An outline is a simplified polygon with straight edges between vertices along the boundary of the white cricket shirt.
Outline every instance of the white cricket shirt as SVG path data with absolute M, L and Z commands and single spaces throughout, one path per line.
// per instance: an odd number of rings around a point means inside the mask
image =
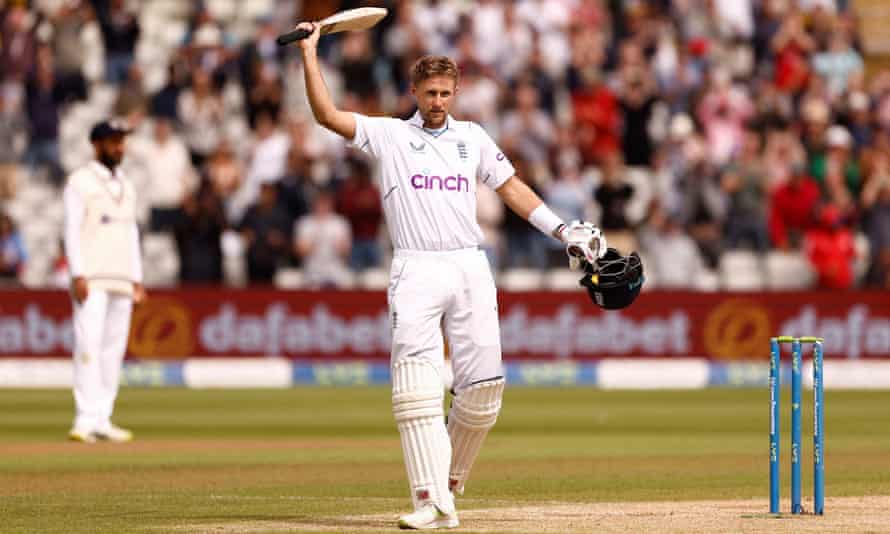
M 455 120 L 449 116 L 444 131 L 431 133 L 423 129 L 423 120 L 418 112 L 411 119 L 379 118 L 355 114 L 356 132 L 352 145 L 376 158 L 379 163 L 384 215 L 395 249 L 434 251 L 454 250 L 478 246 L 484 237 L 476 219 L 476 180 L 495 190 L 516 173 L 514 168 L 487 133 L 477 123 Z
M 132 184 L 123 177 L 119 169 L 113 173 L 106 167 L 95 160 L 69 175 L 64 191 L 65 221 L 64 240 L 69 269 L 72 277 L 84 276 L 89 282 L 90 287 L 131 295 L 133 283 L 142 281 L 142 266 L 137 224 L 135 217 L 135 195 Z

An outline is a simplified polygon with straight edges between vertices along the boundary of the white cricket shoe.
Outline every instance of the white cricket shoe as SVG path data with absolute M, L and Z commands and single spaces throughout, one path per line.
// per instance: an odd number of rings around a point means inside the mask
M 68 436 L 69 441 L 72 441 L 86 443 L 96 443 L 96 438 L 92 431 L 89 431 L 79 428 L 74 427 L 69 431 Z
M 413 513 L 402 516 L 398 522 L 399 529 L 427 530 L 444 528 L 448 529 L 459 527 L 459 521 L 456 512 L 447 513 L 443 512 L 433 503 L 427 503 Z
M 130 431 L 112 424 L 105 428 L 93 432 L 94 437 L 99 440 L 122 443 L 123 442 L 129 442 L 133 440 L 133 433 Z

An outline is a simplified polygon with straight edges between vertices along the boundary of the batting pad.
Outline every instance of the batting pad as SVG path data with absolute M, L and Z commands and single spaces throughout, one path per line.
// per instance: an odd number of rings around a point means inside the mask
M 453 397 L 448 419 L 448 431 L 451 440 L 452 454 L 450 473 L 450 485 L 454 493 L 462 495 L 465 482 L 486 436 L 495 423 L 499 414 L 505 382 L 504 378 L 499 378 L 471 385 Z
M 392 394 L 393 412 L 400 434 L 405 463 L 415 509 L 425 502 L 434 502 L 442 512 L 451 513 L 454 509 L 453 497 L 448 489 L 448 472 L 451 455 L 451 445 L 444 422 L 443 405 L 444 395 L 441 378 L 436 368 L 424 360 L 410 358 L 395 362 L 392 368 L 393 389 Z

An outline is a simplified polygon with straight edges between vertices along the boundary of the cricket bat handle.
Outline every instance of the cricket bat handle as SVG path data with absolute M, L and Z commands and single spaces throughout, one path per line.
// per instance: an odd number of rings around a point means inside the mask
M 298 29 L 288 33 L 280 35 L 277 37 L 276 41 L 279 46 L 284 46 L 296 41 L 302 40 L 306 38 L 311 35 L 311 31 L 304 29 Z

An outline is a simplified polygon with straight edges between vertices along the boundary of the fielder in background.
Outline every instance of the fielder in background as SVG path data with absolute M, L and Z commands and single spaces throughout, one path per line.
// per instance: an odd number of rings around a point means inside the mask
M 477 123 L 454 120 L 448 113 L 458 90 L 458 68 L 451 59 L 441 56 L 424 56 L 413 66 L 411 90 L 419 110 L 410 119 L 374 118 L 337 109 L 325 85 L 316 52 L 319 32 L 317 23 L 302 23 L 298 27 L 313 32 L 301 44 L 307 94 L 316 120 L 378 161 L 384 214 L 395 250 L 387 296 L 392 330 L 391 368 L 393 412 L 399 431 L 415 511 L 399 518 L 399 527 L 410 529 L 452 528 L 459 525 L 453 496 L 462 494 L 472 466 L 499 413 L 504 385 L 495 283 L 486 256 L 479 246 L 483 236 L 476 218 L 476 181 L 494 190 L 509 207 L 541 231 L 566 243 L 575 254 L 582 253 L 592 262 L 607 250 L 600 231 L 587 223 L 564 224 L 515 174 L 514 167 L 482 128 Z M 454 373 L 453 400 L 445 426 L 442 381 L 444 347 L 440 323 L 448 340 Z
M 118 167 L 124 155 L 125 139 L 128 130 L 124 124 L 116 121 L 107 121 L 97 124 L 91 131 L 90 136 L 96 159 L 69 175 L 64 191 L 65 223 L 64 233 L 65 249 L 71 277 L 71 289 L 75 341 L 73 357 L 76 416 L 68 439 L 84 442 L 103 440 L 118 442 L 131 441 L 133 436 L 131 432 L 112 424 L 111 418 L 119 384 L 122 363 L 127 345 L 132 306 L 145 298 L 138 231 L 135 215 L 134 188 L 122 175 Z

